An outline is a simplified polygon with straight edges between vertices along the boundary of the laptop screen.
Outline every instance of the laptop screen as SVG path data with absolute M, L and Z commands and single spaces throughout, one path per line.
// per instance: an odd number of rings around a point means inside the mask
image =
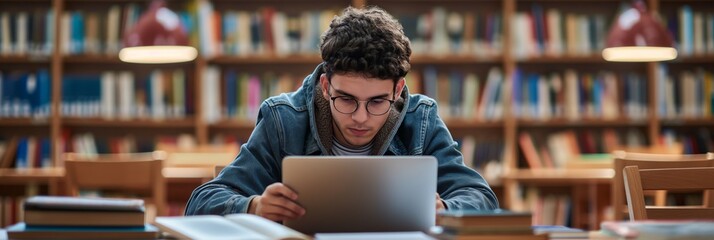
M 298 193 L 297 202 L 306 209 L 306 214 L 297 219 L 285 221 L 285 225 L 298 231 L 308 234 L 327 232 L 371 232 L 394 231 L 426 231 L 435 224 L 435 201 L 437 170 L 437 160 L 431 156 L 290 156 L 283 159 L 283 183 Z

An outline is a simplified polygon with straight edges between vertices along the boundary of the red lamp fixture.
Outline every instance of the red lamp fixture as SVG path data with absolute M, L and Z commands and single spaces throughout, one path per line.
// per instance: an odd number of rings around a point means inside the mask
M 673 40 L 664 27 L 659 21 L 646 11 L 645 4 L 640 0 L 636 0 L 633 7 L 621 13 L 612 25 L 606 41 L 606 47 L 602 52 L 603 58 L 608 61 L 621 62 L 650 62 L 671 60 L 677 58 L 677 51 L 674 47 Z
M 166 7 L 166 2 L 161 0 L 156 0 L 151 3 L 150 9 L 146 13 L 142 15 L 134 26 L 128 30 L 123 39 L 123 47 L 119 53 L 120 60 L 125 62 L 154 64 L 186 62 L 194 60 L 197 55 L 197 49 L 189 45 L 187 34 L 180 22 L 178 15 Z

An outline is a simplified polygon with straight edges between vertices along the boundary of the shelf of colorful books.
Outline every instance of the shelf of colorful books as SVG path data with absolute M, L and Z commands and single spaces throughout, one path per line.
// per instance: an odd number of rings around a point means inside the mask
M 579 119 L 573 120 L 562 118 L 556 118 L 558 119 L 538 120 L 528 120 L 524 119 L 518 120 L 518 126 L 521 127 L 535 128 L 542 127 L 548 128 L 553 127 L 553 128 L 572 127 L 645 127 L 648 123 L 647 119 L 642 119 L 636 120 L 624 118 L 610 119 L 597 119 L 593 118 L 587 119 Z
M 505 21 L 503 17 L 503 1 L 420 1 L 407 4 L 403 1 L 381 0 L 366 0 L 367 5 L 376 5 L 387 10 L 402 24 L 405 35 L 410 39 L 413 56 L 413 62 L 420 62 L 419 58 L 423 56 L 430 62 L 458 63 L 469 62 L 488 62 L 502 60 Z
M 62 125 L 68 127 L 113 127 L 120 126 L 123 128 L 193 128 L 196 121 L 190 118 L 180 119 L 125 119 L 127 120 L 118 119 L 88 118 L 71 118 L 62 118 Z
M 658 12 L 661 19 L 674 41 L 677 49 L 677 59 L 672 62 L 711 63 L 714 52 L 714 35 L 711 34 L 711 24 L 714 19 L 714 8 L 710 2 L 704 1 L 686 1 L 688 0 L 681 1 L 663 0 L 659 2 Z
M 517 61 L 533 59 L 550 63 L 566 62 L 571 60 L 585 62 L 605 62 L 599 55 L 604 47 L 605 39 L 618 8 L 622 5 L 621 1 L 578 1 L 578 4 L 566 4 L 566 1 L 550 1 L 530 0 L 528 1 L 517 1 L 515 11 L 510 18 L 511 30 L 510 34 L 512 54 Z M 559 56 L 557 57 L 543 57 L 545 56 Z

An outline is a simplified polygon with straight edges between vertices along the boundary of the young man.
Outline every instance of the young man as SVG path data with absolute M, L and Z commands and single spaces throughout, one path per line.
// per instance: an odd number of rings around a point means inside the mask
M 404 36 L 401 25 L 384 10 L 377 8 L 357 9 L 349 7 L 331 22 L 330 27 L 323 35 L 320 48 L 323 61 L 305 80 L 298 91 L 269 98 L 261 106 L 257 124 L 250 138 L 241 148 L 240 154 L 219 176 L 194 190 L 186 208 L 186 215 L 208 214 L 251 213 L 276 221 L 296 218 L 306 213 L 296 202 L 299 195 L 281 183 L 281 161 L 285 156 L 296 155 L 434 155 L 438 160 L 437 209 L 493 209 L 498 207 L 497 199 L 487 183 L 478 173 L 463 164 L 463 158 L 444 123 L 438 116 L 435 101 L 422 95 L 409 95 L 404 78 L 410 68 L 409 58 L 411 54 L 409 39 Z

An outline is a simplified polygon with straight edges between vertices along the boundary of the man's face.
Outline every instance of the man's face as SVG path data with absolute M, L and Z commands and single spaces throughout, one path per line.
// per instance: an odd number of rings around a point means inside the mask
M 396 100 L 395 95 L 399 96 L 404 85 L 404 80 L 400 78 L 395 89 L 399 89 L 394 93 L 394 85 L 392 80 L 379 79 L 375 78 L 367 78 L 363 76 L 354 74 L 333 74 L 331 84 L 326 75 L 322 74 L 320 80 L 323 92 L 323 97 L 330 102 L 333 121 L 333 134 L 340 143 L 350 147 L 356 147 L 363 146 L 370 143 L 386 121 L 389 115 L 387 111 L 384 115 L 379 106 L 385 104 L 389 105 L 389 100 Z M 345 111 L 344 105 L 339 112 L 335 105 L 340 104 L 339 101 L 348 101 L 352 99 L 359 101 L 356 111 L 349 113 L 349 108 Z M 371 114 L 366 107 L 369 103 Z M 331 98 L 338 97 L 333 101 Z

